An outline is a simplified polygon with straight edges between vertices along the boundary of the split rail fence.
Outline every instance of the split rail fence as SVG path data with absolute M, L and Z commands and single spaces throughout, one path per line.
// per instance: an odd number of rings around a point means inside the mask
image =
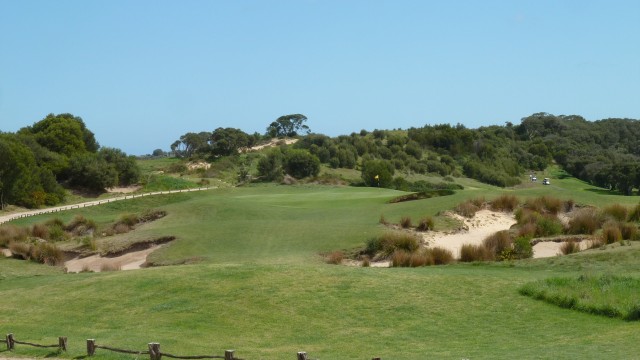
M 83 208 L 118 201 L 148 196 L 159 195 L 206 190 L 211 189 L 211 187 L 206 187 L 204 188 L 198 188 L 152 192 L 139 194 L 127 195 L 126 196 L 78 204 L 34 211 L 30 211 L 7 216 L 2 220 L 0 220 L 0 225 L 11 221 L 23 218 L 45 214 L 55 213 L 75 209 Z
M 235 360 L 245 360 L 235 357 L 235 350 L 226 350 L 224 355 L 202 355 L 180 356 L 160 351 L 160 344 L 156 342 L 148 343 L 148 350 L 144 350 L 140 351 L 123 349 L 97 344 L 95 339 L 87 339 L 86 344 L 87 356 L 94 356 L 97 349 L 101 349 L 113 352 L 136 355 L 138 356 L 145 355 L 149 355 L 150 360 L 160 360 L 164 357 L 174 359 L 183 359 L 187 360 L 196 359 L 212 359 Z M 6 343 L 7 351 L 15 351 L 16 344 L 42 348 L 57 348 L 59 352 L 67 352 L 67 337 L 58 337 L 58 344 L 48 345 L 44 345 L 23 341 L 19 341 L 15 338 L 13 332 L 7 335 L 5 340 L 0 339 L 0 342 Z M 298 352 L 296 360 L 313 360 L 308 357 L 306 352 Z M 381 360 L 381 358 L 374 358 L 371 360 Z

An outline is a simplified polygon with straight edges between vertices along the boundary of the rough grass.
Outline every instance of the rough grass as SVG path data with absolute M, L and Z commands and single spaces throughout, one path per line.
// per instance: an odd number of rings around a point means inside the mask
M 520 293 L 564 308 L 568 308 L 588 313 L 619 318 L 626 320 L 640 320 L 640 279 L 632 277 L 605 275 L 599 276 L 580 276 L 576 278 L 555 277 L 526 284 L 519 289 Z
M 495 260 L 495 256 L 494 252 L 489 249 L 481 244 L 477 245 L 471 244 L 462 244 L 460 251 L 460 261 L 463 262 L 488 261 L 492 261 Z
M 560 247 L 560 250 L 563 255 L 567 255 L 579 252 L 580 251 L 580 247 L 578 243 L 574 241 L 566 241 L 568 242 L 564 242 Z
M 512 212 L 518 207 L 519 201 L 517 197 L 513 195 L 502 195 L 491 201 L 490 206 L 491 210 L 496 211 Z
M 433 218 L 429 216 L 428 216 L 421 218 L 416 230 L 421 231 L 426 231 L 433 230 L 435 226 L 434 223 L 435 225 Z
M 596 232 L 600 227 L 602 223 L 602 217 L 598 210 L 593 208 L 586 208 L 578 211 L 569 221 L 567 231 L 570 234 L 592 234 Z

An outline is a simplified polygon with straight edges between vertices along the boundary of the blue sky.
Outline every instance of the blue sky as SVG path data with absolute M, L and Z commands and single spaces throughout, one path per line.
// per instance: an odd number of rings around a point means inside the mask
M 640 118 L 640 1 L 442 1 L 274 0 L 196 1 L 96 0 L 18 1 L 0 0 L 0 130 L 12 132 L 42 119 L 49 113 L 71 113 L 82 118 L 102 146 L 117 147 L 131 154 L 147 154 L 158 148 L 168 150 L 171 143 L 186 132 L 211 131 L 218 127 L 236 127 L 248 132 L 264 132 L 268 124 L 283 114 L 302 113 L 309 118 L 307 123 L 313 131 L 333 136 L 363 130 L 386 129 L 458 122 L 473 128 L 510 121 L 518 125 L 521 118 L 537 112 L 581 115 L 590 120 L 612 117 Z

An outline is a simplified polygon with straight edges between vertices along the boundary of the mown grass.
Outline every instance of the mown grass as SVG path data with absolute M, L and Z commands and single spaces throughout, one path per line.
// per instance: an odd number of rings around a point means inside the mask
M 351 267 L 326 265 L 318 254 L 361 246 L 385 228 L 378 224 L 381 214 L 396 224 L 403 215 L 418 219 L 436 214 L 470 198 L 499 196 L 506 190 L 468 185 L 455 195 L 388 205 L 387 200 L 402 193 L 381 189 L 299 186 L 288 187 L 264 185 L 142 198 L 57 214 L 67 223 L 78 213 L 100 224 L 111 223 L 124 214 L 139 213 L 149 208 L 165 210 L 168 216 L 145 225 L 130 234 L 141 239 L 174 234 L 179 239 L 150 257 L 159 264 L 178 263 L 196 256 L 203 261 L 194 265 L 160 267 L 130 272 L 60 274 L 60 269 L 0 259 L 0 298 L 4 299 L 0 332 L 13 332 L 17 338 L 48 343 L 61 335 L 69 337 L 69 358 L 84 356 L 86 338 L 96 338 L 100 344 L 144 350 L 148 342 L 159 341 L 164 351 L 177 354 L 222 354 L 225 349 L 235 349 L 238 357 L 249 359 L 292 359 L 297 351 L 306 351 L 311 358 L 342 359 L 386 358 L 391 359 L 459 358 L 596 358 L 603 354 L 611 358 L 634 358 L 640 351 L 640 343 L 628 340 L 637 336 L 639 322 L 628 322 L 568 310 L 519 295 L 518 289 L 527 283 L 551 277 L 577 277 L 582 274 L 621 273 L 634 277 L 640 276 L 640 245 L 634 242 L 631 246 L 607 245 L 605 250 L 595 249 L 564 257 L 496 263 L 451 264 L 443 267 L 398 268 Z M 545 191 L 562 193 L 562 198 L 579 197 L 566 188 L 564 180 L 555 180 Z M 527 188 L 512 192 L 521 199 L 531 197 L 535 189 Z M 21 348 L 19 354 L 45 356 L 48 351 Z M 96 360 L 126 358 L 99 350 Z M 602 195 L 584 191 L 581 197 L 597 203 Z M 25 226 L 45 221 L 45 216 L 18 221 Z M 627 204 L 638 199 L 614 198 Z M 434 217 L 435 227 L 442 226 L 438 217 Z

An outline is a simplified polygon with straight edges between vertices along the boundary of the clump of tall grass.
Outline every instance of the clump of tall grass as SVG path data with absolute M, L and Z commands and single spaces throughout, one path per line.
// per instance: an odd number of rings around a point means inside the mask
M 632 223 L 620 223 L 619 226 L 622 235 L 622 239 L 629 240 L 637 240 L 638 238 L 638 226 Z
M 31 231 L 31 236 L 42 239 L 47 240 L 49 240 L 50 236 L 49 228 L 44 224 L 34 224 L 31 228 L 30 233 Z
M 627 220 L 631 222 L 639 222 L 640 220 L 640 204 L 637 204 L 628 214 L 628 218 Z
M 569 199 L 563 202 L 563 207 L 565 212 L 570 212 L 574 209 L 575 205 L 575 201 L 573 199 Z
M 11 252 L 13 257 L 25 260 L 27 260 L 31 259 L 31 244 L 24 242 L 13 242 L 9 243 L 9 249 Z
M 497 257 L 504 251 L 512 248 L 512 239 L 508 231 L 504 230 L 495 233 L 487 237 L 483 241 L 483 246 Z
M 72 233 L 77 236 L 81 236 L 86 235 L 94 231 L 97 227 L 95 221 L 88 219 L 81 215 L 77 215 L 63 228 L 67 231 Z
M 421 219 L 417 227 L 415 228 L 419 231 L 426 231 L 433 230 L 434 228 L 434 221 L 432 217 L 428 216 L 426 216 Z
M 463 244 L 460 250 L 460 261 L 463 262 L 486 261 L 491 261 L 495 260 L 495 254 L 482 244 L 478 245 L 468 244 Z
M 121 266 L 120 265 L 110 264 L 102 264 L 99 271 L 104 272 L 117 271 L 121 270 Z
M 580 251 L 580 247 L 578 243 L 574 241 L 568 241 L 563 243 L 560 247 L 560 250 L 563 255 L 568 255 L 574 253 L 576 253 Z
M 397 250 L 403 250 L 410 253 L 414 252 L 419 248 L 420 240 L 417 235 L 405 232 L 395 231 L 384 232 L 381 236 L 371 238 L 367 241 L 364 253 L 372 257 L 380 254 L 384 257 L 389 256 Z
M 570 234 L 592 234 L 599 229 L 602 223 L 602 218 L 600 214 L 596 209 L 588 208 L 579 210 L 569 221 L 567 231 Z
M 29 234 L 27 229 L 19 227 L 12 225 L 2 225 L 0 228 L 0 246 L 6 247 L 12 242 L 20 242 L 24 241 L 28 238 Z
M 476 213 L 476 212 L 480 210 L 480 207 L 476 205 L 470 200 L 459 204 L 455 207 L 454 211 L 458 214 L 465 217 L 470 218 L 474 217 Z
M 502 195 L 497 198 L 491 201 L 490 207 L 492 211 L 497 211 L 512 212 L 517 208 L 519 204 L 519 200 L 513 195 Z
M 332 264 L 337 265 L 341 264 L 344 258 L 344 253 L 341 251 L 333 251 L 326 256 L 325 262 L 329 264 Z
M 406 229 L 407 228 L 411 228 L 412 226 L 412 221 L 410 217 L 408 216 L 403 216 L 402 218 L 401 216 L 400 225 L 401 227 Z
M 436 265 L 443 265 L 451 263 L 454 260 L 453 255 L 449 250 L 438 247 L 429 248 L 418 251 L 410 252 L 403 250 L 397 250 L 392 254 L 391 261 L 391 265 L 394 267 L 418 267 Z
M 527 199 L 524 206 L 529 209 L 538 213 L 543 214 L 547 213 L 555 215 L 563 208 L 563 202 L 559 199 L 553 197 L 547 196 L 544 196 L 532 199 Z
M 64 253 L 54 245 L 46 242 L 39 242 L 35 244 L 32 244 L 24 242 L 12 242 L 9 247 L 14 257 L 26 260 L 32 260 L 43 264 L 52 265 L 58 265 L 64 260 Z
M 617 221 L 626 221 L 628 214 L 628 210 L 625 206 L 618 204 L 612 204 L 602 209 L 602 213 L 604 216 Z
M 604 225 L 602 232 L 602 239 L 605 244 L 611 244 L 622 240 L 622 233 L 617 223 L 613 222 L 609 222 Z

